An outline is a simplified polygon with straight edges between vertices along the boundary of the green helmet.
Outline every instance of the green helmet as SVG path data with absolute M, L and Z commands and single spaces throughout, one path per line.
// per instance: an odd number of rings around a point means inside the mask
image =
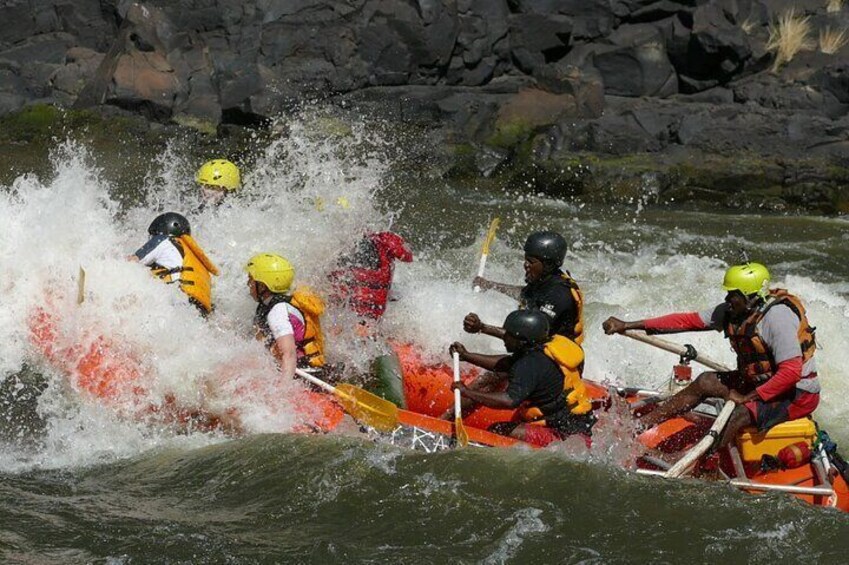
M 770 280 L 770 274 L 767 268 L 763 264 L 750 262 L 740 265 L 736 265 L 731 267 L 726 271 L 723 282 L 723 288 L 726 292 L 737 290 L 748 296 L 756 294 L 762 298 L 766 297 Z

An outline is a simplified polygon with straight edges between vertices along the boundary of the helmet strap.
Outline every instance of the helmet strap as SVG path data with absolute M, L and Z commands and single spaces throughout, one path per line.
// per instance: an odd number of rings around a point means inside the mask
M 766 301 L 759 294 L 755 293 L 746 297 L 747 301 L 746 305 L 748 310 L 753 311 L 765 305 Z
M 258 301 L 264 304 L 267 304 L 273 295 L 266 285 L 262 284 L 258 281 L 254 280 L 253 282 L 255 291 Z

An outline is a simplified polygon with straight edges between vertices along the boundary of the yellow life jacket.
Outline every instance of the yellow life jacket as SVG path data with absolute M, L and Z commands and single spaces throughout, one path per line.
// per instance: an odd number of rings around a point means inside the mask
M 577 311 L 577 320 L 571 333 L 573 334 L 572 339 L 578 346 L 582 345 L 584 339 L 583 328 L 584 323 L 583 316 L 583 310 L 584 300 L 582 292 L 575 281 L 568 272 L 564 272 L 561 277 L 566 283 L 570 290 L 576 305 Z
M 797 337 L 802 351 L 803 363 L 808 361 L 816 351 L 815 330 L 808 322 L 805 309 L 799 298 L 782 289 L 770 290 L 767 300 L 739 325 L 726 321 L 724 331 L 738 357 L 738 369 L 749 384 L 758 385 L 773 375 L 777 369 L 772 354 L 758 332 L 757 327 L 769 309 L 778 304 L 783 304 L 789 307 L 799 318 Z
M 308 287 L 303 286 L 295 289 L 291 296 L 290 304 L 296 308 L 303 314 L 305 322 L 305 330 L 304 339 L 301 346 L 310 367 L 320 367 L 325 364 L 324 351 L 324 337 L 320 323 L 320 317 L 326 309 L 323 300 Z
M 189 235 L 184 235 L 177 237 L 168 237 L 182 255 L 183 261 L 182 265 L 175 269 L 167 269 L 159 267 L 152 268 L 153 274 L 167 283 L 174 282 L 172 275 L 180 273 L 179 285 L 182 291 L 189 297 L 190 301 L 201 306 L 206 313 L 212 312 L 211 287 L 211 275 L 217 276 L 219 272 L 218 268 L 214 265 L 194 239 Z
M 545 346 L 543 350 L 546 356 L 557 364 L 564 376 L 564 393 L 566 401 L 566 407 L 572 415 L 583 415 L 592 411 L 592 402 L 587 393 L 586 387 L 581 378 L 581 373 L 584 362 L 584 351 L 577 343 L 561 335 L 555 335 Z M 542 409 L 531 406 L 524 409 L 521 418 L 526 421 L 539 421 L 544 425 Z

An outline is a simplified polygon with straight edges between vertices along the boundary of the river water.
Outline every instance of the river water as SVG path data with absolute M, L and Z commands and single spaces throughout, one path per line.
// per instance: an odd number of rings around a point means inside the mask
M 216 209 L 200 210 L 189 179 L 196 164 L 174 147 L 163 153 L 132 195 L 110 184 L 85 146 L 71 142 L 56 144 L 50 176 L 23 175 L 0 192 L 0 370 L 5 378 L 0 419 L 0 556 L 9 563 L 308 563 L 312 562 L 489 563 L 703 563 L 846 562 L 849 549 L 849 515 L 806 506 L 782 495 L 751 496 L 714 483 L 658 481 L 624 472 L 616 463 L 628 455 L 627 434 L 607 433 L 590 452 L 567 445 L 542 451 L 470 449 L 428 454 L 368 441 L 347 421 L 340 432 L 322 436 L 291 433 L 300 420 L 294 407 L 239 395 L 214 383 L 223 366 L 261 375 L 273 370 L 262 347 L 251 337 L 252 308 L 241 267 L 254 252 L 273 251 L 289 257 L 298 268 L 297 280 L 324 289 L 324 273 L 364 230 L 392 228 L 410 239 L 417 259 L 396 269 L 396 295 L 382 327 L 385 335 L 418 343 L 432 360 L 445 360 L 448 343 L 459 339 L 474 349 L 497 351 L 496 343 L 461 332 L 461 317 L 474 310 L 486 321 L 499 323 L 514 305 L 507 297 L 470 290 L 481 239 L 491 218 L 503 219 L 487 268 L 488 278 L 520 284 L 522 242 L 529 231 L 553 228 L 572 243 L 565 263 L 586 294 L 586 377 L 615 384 L 664 387 L 675 357 L 621 337 L 604 336 L 599 325 L 610 314 L 628 318 L 710 307 L 724 298 L 720 285 L 724 268 L 745 254 L 770 266 L 776 283 L 804 297 L 821 346 L 818 359 L 824 391 L 816 419 L 849 451 L 849 384 L 843 362 L 849 360 L 849 255 L 845 220 L 652 207 L 641 201 L 617 207 L 580 204 L 482 184 L 471 186 L 396 174 L 379 134 L 357 126 L 346 136 L 314 136 L 306 122 L 293 124 L 286 136 L 259 150 L 239 197 Z M 47 304 L 60 318 L 66 340 L 89 345 L 104 335 L 142 365 L 152 402 L 167 395 L 240 407 L 248 433 L 239 438 L 183 430 L 126 416 L 129 407 L 99 402 L 79 393 L 29 342 L 32 308 Z M 187 212 L 196 238 L 223 271 L 215 282 L 216 314 L 206 324 L 170 289 L 124 259 L 145 241 L 148 222 L 164 209 Z M 381 346 L 358 340 L 345 313 L 329 311 L 330 355 L 345 362 L 351 377 L 363 371 Z M 722 362 L 734 360 L 721 336 L 710 333 L 675 338 Z M 86 270 L 85 302 L 75 304 L 80 266 Z

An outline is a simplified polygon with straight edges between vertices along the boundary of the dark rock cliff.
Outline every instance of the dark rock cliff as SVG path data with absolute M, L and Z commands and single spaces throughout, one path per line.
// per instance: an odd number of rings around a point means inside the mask
M 818 33 L 849 28 L 849 7 L 825 0 L 311 0 L 154 0 L 139 2 L 112 0 L 7 0 L 0 7 L 0 115 L 37 103 L 79 108 L 117 107 L 156 122 L 179 124 L 211 132 L 224 123 L 255 127 L 308 101 L 322 101 L 422 128 L 448 158 L 452 173 L 517 174 L 533 179 L 539 189 L 563 193 L 600 192 L 580 171 L 608 177 L 603 191 L 608 197 L 639 197 L 647 174 L 655 175 L 656 193 L 683 197 L 719 191 L 725 199 L 739 190 L 740 178 L 759 177 L 760 201 L 843 212 L 849 157 L 849 47 L 838 42 L 833 52 L 816 45 Z M 768 41 L 790 9 L 809 26 L 806 44 L 789 62 L 779 65 Z M 567 175 L 564 164 L 578 164 Z

